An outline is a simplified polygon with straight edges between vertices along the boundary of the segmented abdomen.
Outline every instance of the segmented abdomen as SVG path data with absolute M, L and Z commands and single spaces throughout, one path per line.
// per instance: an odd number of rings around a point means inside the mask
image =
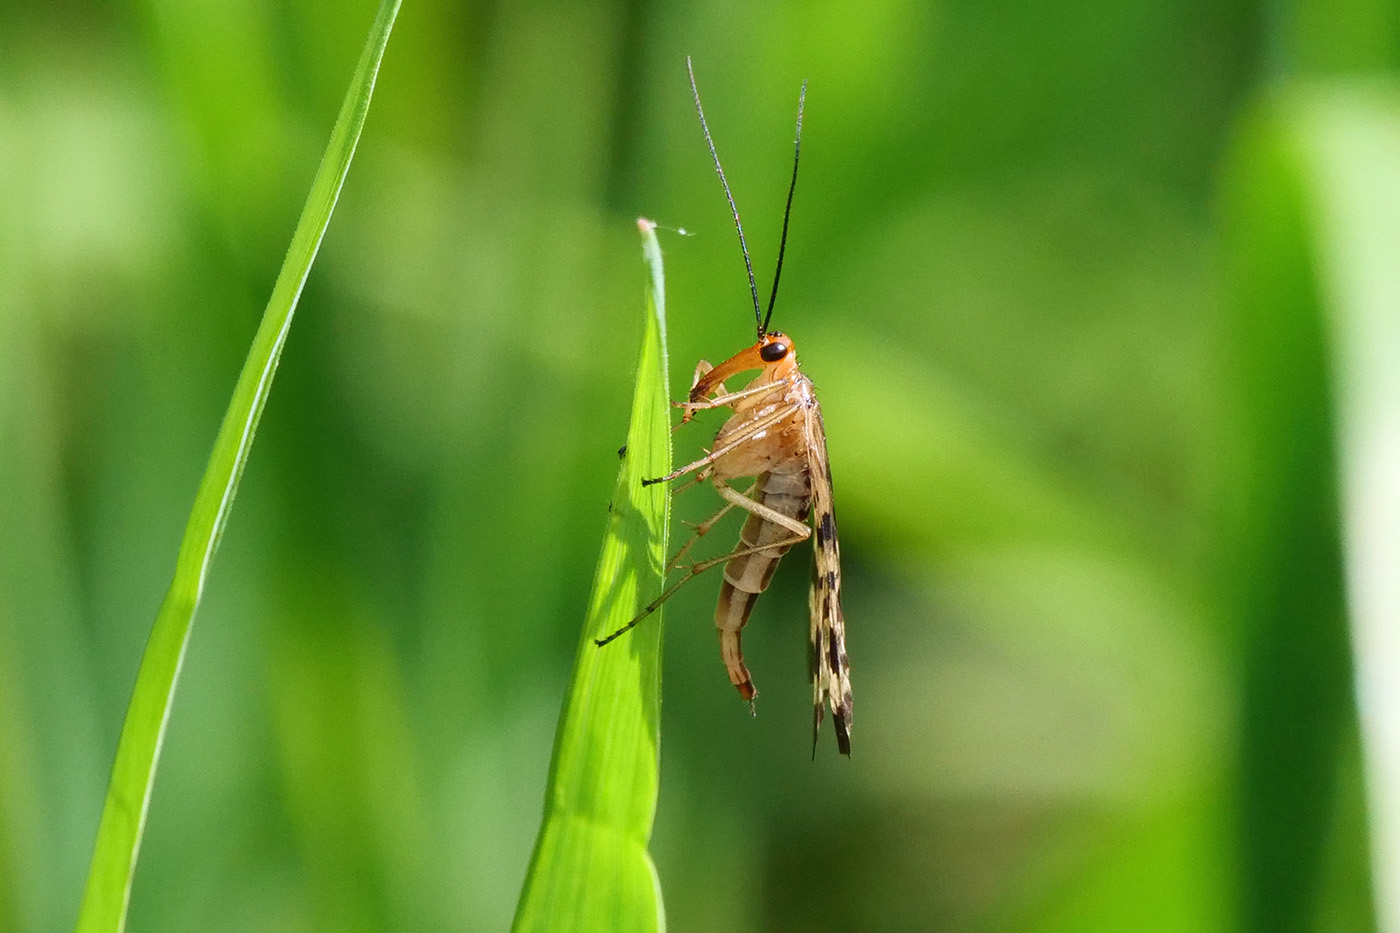
M 752 700 L 757 693 L 742 656 L 741 632 L 759 595 L 767 588 L 780 559 L 791 544 L 734 557 L 724 566 L 724 580 L 720 588 L 715 619 L 719 634 L 722 656 L 732 682 L 745 699 Z M 812 496 L 809 470 L 805 457 L 796 459 L 759 476 L 751 497 L 777 512 L 804 523 L 810 510 Z M 795 536 L 791 530 L 751 512 L 742 528 L 738 549 L 764 547 Z

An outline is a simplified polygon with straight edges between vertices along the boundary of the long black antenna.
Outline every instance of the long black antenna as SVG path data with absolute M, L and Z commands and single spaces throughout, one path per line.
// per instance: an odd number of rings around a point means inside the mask
M 785 210 L 780 245 L 768 309 L 760 328 L 760 338 L 766 333 L 776 301 L 790 216 L 800 157 L 800 146 L 803 112 L 807 82 L 804 80 L 800 92 L 796 126 L 794 153 L 794 165 Z
M 740 241 L 750 286 L 759 338 L 765 335 L 765 323 L 762 318 L 754 274 L 742 227 L 738 210 L 726 179 L 706 122 L 700 100 L 690 57 L 687 55 L 687 66 L 695 104 L 703 132 L 724 190 L 729 203 Z

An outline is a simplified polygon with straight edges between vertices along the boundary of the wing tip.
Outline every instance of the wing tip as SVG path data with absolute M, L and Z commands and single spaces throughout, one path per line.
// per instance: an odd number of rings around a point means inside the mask
M 851 728 L 851 719 L 849 707 L 843 708 L 837 707 L 832 710 L 833 723 L 839 752 L 849 758 L 851 754 L 850 732 Z M 819 741 L 820 728 L 824 718 L 825 710 L 825 703 L 820 698 L 814 706 L 812 737 L 812 758 L 814 761 Z
M 850 731 L 850 722 L 844 715 L 836 714 L 833 717 L 836 730 L 837 745 L 840 753 L 849 758 L 851 754 Z

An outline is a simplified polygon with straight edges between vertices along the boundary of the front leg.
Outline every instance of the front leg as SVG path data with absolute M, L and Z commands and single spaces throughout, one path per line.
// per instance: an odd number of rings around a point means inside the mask
M 713 370 L 713 365 L 702 358 L 697 364 L 692 380 L 691 389 L 686 395 L 689 400 L 694 390 L 704 376 Z M 693 418 L 696 408 L 693 402 L 688 401 L 684 403 L 672 403 L 677 407 L 684 408 L 684 413 L 680 424 L 684 424 Z M 716 386 L 716 394 L 725 395 L 726 391 L 722 382 Z
M 723 407 L 731 407 L 734 402 L 757 395 L 773 392 L 782 389 L 792 383 L 795 377 L 789 376 L 743 389 L 732 393 L 722 393 L 711 398 L 681 403 L 671 403 L 675 406 L 686 409 L 688 418 L 695 411 Z M 723 390 L 725 386 L 721 383 L 716 386 L 716 390 Z
M 662 477 L 640 480 L 643 487 L 657 483 L 669 481 L 689 473 L 706 467 L 734 449 L 796 413 L 801 408 L 801 403 L 792 403 L 779 408 L 768 415 L 747 424 L 729 436 L 728 442 L 716 448 L 707 455 Z

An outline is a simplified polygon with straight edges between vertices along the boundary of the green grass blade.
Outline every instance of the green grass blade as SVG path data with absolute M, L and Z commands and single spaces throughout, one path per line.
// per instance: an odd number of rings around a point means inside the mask
M 1243 685 L 1240 748 L 1241 925 L 1250 929 L 1371 928 L 1374 900 L 1388 929 L 1400 914 L 1400 890 L 1393 880 L 1400 850 L 1393 765 L 1400 711 L 1389 691 L 1400 674 L 1391 642 L 1400 602 L 1396 580 L 1395 431 L 1400 403 L 1393 350 L 1400 335 L 1400 264 L 1400 85 L 1369 81 L 1294 82 L 1255 111 L 1236 147 L 1225 191 L 1228 273 L 1232 283 L 1231 376 L 1238 403 L 1228 526 L 1222 536 L 1222 585 L 1242 626 Z M 1370 812 L 1360 798 L 1359 761 L 1365 763 Z M 1375 890 L 1366 882 L 1369 834 Z
M 399 0 L 382 1 L 286 256 L 218 434 L 181 543 L 174 577 L 153 625 L 124 722 L 111 775 L 77 927 L 81 931 L 122 930 L 161 745 L 193 617 L 201 596 L 208 570 L 225 525 L 291 323 L 295 307 L 335 205 L 361 133 L 381 59 L 400 4 Z
M 661 612 L 606 647 L 598 648 L 593 640 L 622 627 L 662 586 L 669 517 L 669 490 L 664 483 L 643 488 L 640 480 L 670 472 L 671 459 L 662 260 L 652 224 L 639 220 L 650 277 L 643 337 L 624 463 L 620 471 L 569 691 L 558 727 L 543 821 L 514 922 L 514 930 L 654 930 L 664 926 L 659 885 L 647 849 L 655 812 L 659 778 L 659 753 Z
M 1351 701 L 1335 491 L 1332 407 L 1315 264 L 1308 230 L 1306 183 L 1286 118 L 1274 106 L 1257 112 L 1241 134 L 1225 185 L 1226 253 L 1232 290 L 1228 333 L 1229 365 L 1237 404 L 1225 532 L 1221 536 L 1220 584 L 1240 630 L 1242 684 L 1239 759 L 1240 926 L 1250 930 L 1305 930 L 1318 905 L 1340 751 L 1344 746 Z
M 1349 614 L 1367 800 L 1365 827 L 1370 837 L 1372 892 L 1378 929 L 1400 930 L 1400 698 L 1393 687 L 1400 682 L 1400 648 L 1393 637 L 1400 623 L 1400 496 L 1395 495 L 1400 466 L 1400 380 L 1396 378 L 1400 340 L 1400 103 L 1400 82 L 1360 80 L 1324 84 L 1307 95 L 1298 109 L 1298 128 L 1311 169 L 1322 299 L 1327 309 L 1335 388 L 1341 510 Z M 1360 902 L 1365 882 L 1350 883 L 1351 900 Z M 1329 920 L 1339 916 L 1335 896 L 1327 905 Z M 1365 865 L 1359 856 L 1346 864 Z

